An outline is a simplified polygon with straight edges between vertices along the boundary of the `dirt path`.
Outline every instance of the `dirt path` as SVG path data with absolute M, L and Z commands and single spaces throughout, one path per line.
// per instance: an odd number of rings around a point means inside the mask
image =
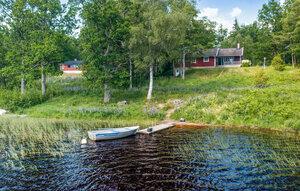
M 171 116 L 175 111 L 177 109 L 173 108 L 168 110 L 167 109 L 165 120 L 167 121 L 171 121 Z

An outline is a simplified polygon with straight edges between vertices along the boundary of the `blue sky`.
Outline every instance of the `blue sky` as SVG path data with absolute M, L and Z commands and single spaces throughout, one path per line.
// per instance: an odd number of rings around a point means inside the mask
M 234 18 L 237 18 L 240 23 L 243 24 L 247 24 L 251 23 L 255 20 L 257 19 L 257 15 L 260 8 L 261 9 L 263 4 L 267 3 L 269 1 L 267 0 L 198 0 L 198 10 L 201 12 L 199 16 L 201 17 L 205 16 L 209 18 L 211 20 L 215 21 L 219 24 L 223 24 L 222 25 L 230 30 L 232 29 Z M 278 1 L 282 2 L 285 0 L 280 0 Z

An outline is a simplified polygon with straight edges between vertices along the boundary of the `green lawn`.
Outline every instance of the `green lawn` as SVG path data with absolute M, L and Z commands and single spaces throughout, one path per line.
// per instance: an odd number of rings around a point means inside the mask
M 256 67 L 249 68 L 197 69 L 188 71 L 186 80 L 171 77 L 155 79 L 155 85 L 152 103 L 148 103 L 145 99 L 147 91 L 147 87 L 137 88 L 131 91 L 127 90 L 116 90 L 112 93 L 113 98 L 111 103 L 106 105 L 102 103 L 102 98 L 101 93 L 90 92 L 81 90 L 69 93 L 65 92 L 52 97 L 45 102 L 25 109 L 20 110 L 17 112 L 26 114 L 31 117 L 46 118 L 97 120 L 102 120 L 125 121 L 135 123 L 154 123 L 164 119 L 167 110 L 173 107 L 168 101 L 174 99 L 180 99 L 184 101 L 184 105 L 173 114 L 172 118 L 177 120 L 182 117 L 191 122 L 219 125 L 228 125 L 251 126 L 271 128 L 287 128 L 300 129 L 300 70 L 289 68 L 282 72 L 278 72 L 271 68 L 263 69 Z M 267 80 L 262 80 L 267 84 L 262 88 L 257 87 L 257 81 L 260 81 L 258 73 L 263 70 L 264 76 Z M 65 83 L 65 87 L 80 86 L 84 89 L 84 83 L 77 79 L 76 82 L 69 81 Z M 49 86 L 62 87 L 62 80 L 57 79 L 52 81 Z M 116 105 L 118 101 L 127 100 L 130 104 L 123 106 Z

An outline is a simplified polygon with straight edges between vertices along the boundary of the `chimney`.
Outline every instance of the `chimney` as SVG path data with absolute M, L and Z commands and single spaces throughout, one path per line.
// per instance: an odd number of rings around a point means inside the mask
M 240 43 L 237 43 L 237 49 L 240 49 Z

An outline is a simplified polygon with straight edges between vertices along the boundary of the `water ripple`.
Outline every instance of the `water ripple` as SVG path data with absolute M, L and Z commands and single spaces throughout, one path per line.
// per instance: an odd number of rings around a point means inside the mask
M 39 156 L 28 158 L 23 161 L 24 169 L 11 169 L 0 167 L 0 190 L 131 190 L 234 190 L 297 190 L 300 186 L 300 142 L 299 137 L 291 137 L 287 138 L 283 135 L 241 130 L 231 130 L 219 128 L 193 129 L 174 128 L 163 132 L 149 136 L 137 136 L 120 140 L 100 142 L 91 142 L 83 148 L 79 146 L 76 152 L 67 153 L 62 157 Z

